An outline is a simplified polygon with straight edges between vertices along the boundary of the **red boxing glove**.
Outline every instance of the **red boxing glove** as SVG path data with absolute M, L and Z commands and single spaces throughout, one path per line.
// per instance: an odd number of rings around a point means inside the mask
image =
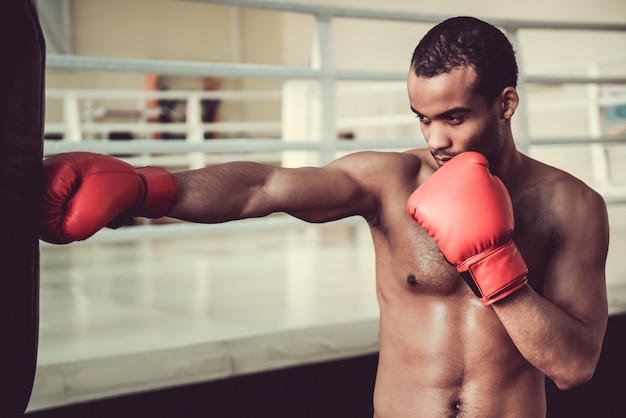
M 476 152 L 466 152 L 454 157 L 439 169 L 410 196 L 407 203 L 409 213 L 435 240 L 446 259 L 456 267 L 476 295 L 487 305 L 502 299 L 524 286 L 527 282 L 528 269 L 512 238 L 514 229 L 514 218 L 512 205 L 508 191 L 500 179 L 490 174 L 487 160 L 483 155 Z
M 114 228 L 122 225 L 124 220 L 130 216 L 140 216 L 154 218 L 165 216 L 174 203 L 177 193 L 176 182 L 170 173 L 160 168 L 148 167 L 137 169 L 118 159 L 109 156 L 89 153 L 78 152 L 54 155 L 42 161 L 44 174 L 40 238 L 45 241 L 58 244 L 63 244 L 88 238 L 105 226 Z

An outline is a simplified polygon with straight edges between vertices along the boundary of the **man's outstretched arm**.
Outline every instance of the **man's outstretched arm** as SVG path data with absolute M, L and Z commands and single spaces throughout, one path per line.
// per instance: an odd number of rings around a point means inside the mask
M 323 168 L 309 168 L 289 169 L 249 162 L 235 162 L 172 174 L 162 169 L 150 167 L 136 169 L 122 161 L 109 156 L 89 153 L 68 153 L 53 156 L 44 160 L 43 205 L 41 216 L 41 238 L 49 242 L 64 243 L 86 239 L 105 226 L 115 227 L 121 225 L 126 217 L 133 216 L 157 217 L 168 216 L 194 222 L 215 223 L 244 218 L 265 216 L 273 212 L 285 212 L 310 222 L 323 222 L 364 213 L 366 206 L 374 207 L 372 197 L 367 198 L 360 184 L 349 174 L 349 167 L 359 165 L 349 162 L 355 158 L 340 159 Z
M 282 168 L 250 162 L 235 162 L 174 174 L 180 194 L 168 215 L 176 218 L 194 222 L 213 223 L 245 218 L 262 217 L 274 212 L 284 212 L 309 222 L 325 222 L 361 213 L 365 200 L 365 194 L 359 185 L 346 171 L 341 159 L 323 168 Z

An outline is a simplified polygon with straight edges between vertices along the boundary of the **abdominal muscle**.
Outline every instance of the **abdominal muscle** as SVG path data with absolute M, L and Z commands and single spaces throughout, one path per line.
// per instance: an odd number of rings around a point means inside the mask
M 491 308 L 483 306 L 481 302 L 465 289 L 460 290 L 444 297 L 417 295 L 410 292 L 404 297 L 397 295 L 391 304 L 379 297 L 381 305 L 380 354 L 374 396 L 375 418 L 470 417 L 546 417 L 544 376 L 522 358 Z

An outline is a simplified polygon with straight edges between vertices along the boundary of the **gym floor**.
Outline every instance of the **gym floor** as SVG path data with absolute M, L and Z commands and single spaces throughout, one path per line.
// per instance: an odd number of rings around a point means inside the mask
M 254 409 L 275 416 L 371 416 L 371 392 L 376 366 L 378 311 L 375 294 L 373 253 L 368 230 L 364 225 L 304 226 L 300 228 L 118 243 L 82 243 L 65 246 L 41 246 L 41 314 L 39 364 L 29 411 L 33 417 L 135 416 L 136 407 L 153 416 L 200 417 L 219 410 L 221 416 L 246 417 Z M 607 396 L 624 392 L 623 334 L 626 308 L 626 268 L 619 258 L 626 246 L 626 205 L 610 205 L 611 247 L 607 268 L 607 282 L 612 316 L 602 361 L 594 380 L 583 389 L 563 394 L 548 383 L 553 418 L 566 405 L 581 405 L 571 412 L 584 412 L 584 396 Z M 347 415 L 338 413 L 359 410 L 363 414 Z M 322 412 L 325 407 L 339 415 Z

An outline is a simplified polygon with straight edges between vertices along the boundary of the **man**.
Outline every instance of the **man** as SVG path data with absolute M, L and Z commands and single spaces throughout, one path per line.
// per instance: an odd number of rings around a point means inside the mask
M 519 102 L 516 90 L 517 69 L 511 44 L 499 30 L 481 21 L 464 17 L 447 20 L 433 28 L 415 49 L 407 83 L 411 108 L 418 118 L 429 148 L 396 153 L 362 152 L 343 157 L 321 168 L 285 169 L 248 162 L 229 163 L 171 175 L 157 168 L 135 169 L 110 157 L 88 154 L 67 154 L 45 160 L 46 171 L 42 239 L 59 243 L 86 238 L 105 225 L 115 226 L 126 216 L 169 216 L 194 222 L 213 223 L 284 212 L 309 222 L 325 222 L 355 215 L 363 217 L 370 227 L 376 254 L 377 292 L 380 308 L 380 356 L 374 396 L 375 417 L 540 417 L 546 415 L 544 376 L 551 378 L 563 390 L 590 380 L 596 366 L 607 321 L 607 306 L 604 271 L 608 242 L 608 224 L 604 200 L 576 178 L 517 152 L 511 130 L 511 119 Z M 462 242 L 495 230 L 496 237 L 468 252 L 475 245 Z M 494 206 L 485 210 L 483 201 Z

